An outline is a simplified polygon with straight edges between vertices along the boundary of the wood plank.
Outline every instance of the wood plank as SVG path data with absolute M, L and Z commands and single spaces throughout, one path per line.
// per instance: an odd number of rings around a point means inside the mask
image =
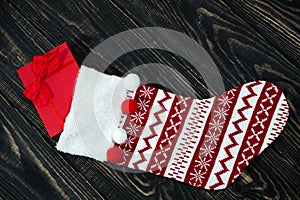
M 52 1 L 3 1 L 0 5 L 0 139 L 0 197 L 7 199 L 132 199 L 282 199 L 295 199 L 299 196 L 298 187 L 300 178 L 299 159 L 299 131 L 300 123 L 299 112 L 300 90 L 299 49 L 299 3 L 295 1 L 226 1 L 190 0 L 186 1 L 176 0 L 169 1 L 115 0 L 68 1 L 56 0 Z M 230 89 L 249 81 L 263 79 L 274 83 L 281 87 L 288 98 L 291 109 L 291 116 L 282 136 L 251 164 L 231 186 L 222 191 L 211 191 L 195 188 L 172 180 L 147 173 L 143 174 L 130 174 L 117 171 L 91 159 L 59 153 L 55 149 L 55 140 L 50 139 L 31 102 L 21 94 L 23 87 L 15 70 L 30 61 L 33 55 L 43 53 L 65 41 L 69 42 L 76 59 L 81 63 L 89 52 L 103 40 L 117 33 L 130 29 L 145 26 L 156 26 L 170 28 L 184 33 L 201 43 L 213 58 L 221 72 L 226 88 Z M 150 49 L 131 53 L 123 56 L 111 65 L 108 71 L 120 75 L 136 65 L 151 62 L 157 62 L 171 66 L 178 70 L 189 79 L 201 98 L 208 98 L 208 91 L 199 73 L 181 58 L 169 53 Z

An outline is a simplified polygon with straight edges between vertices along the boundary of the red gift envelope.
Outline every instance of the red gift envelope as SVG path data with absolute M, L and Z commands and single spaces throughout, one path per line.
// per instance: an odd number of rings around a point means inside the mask
M 48 52 L 43 55 L 34 56 L 33 61 L 17 70 L 17 72 L 25 87 L 23 94 L 32 101 L 40 116 L 50 136 L 53 137 L 60 133 L 63 129 L 64 122 L 66 117 L 69 112 L 73 95 L 75 83 L 79 69 L 78 65 L 75 60 L 69 48 L 65 42 L 57 47 Z

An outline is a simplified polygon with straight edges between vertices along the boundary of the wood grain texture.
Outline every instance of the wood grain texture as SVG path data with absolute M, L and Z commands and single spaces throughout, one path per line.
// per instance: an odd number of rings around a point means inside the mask
M 300 6 L 299 1 L 270 0 L 260 1 L 237 0 L 233 1 L 185 0 L 152 1 L 134 0 L 114 0 L 64 1 L 60 0 L 44 1 L 10 1 L 0 0 L 0 198 L 7 199 L 176 199 L 298 199 L 300 195 L 299 190 L 300 171 L 299 167 L 300 91 Z M 33 55 L 43 53 L 65 41 L 69 43 L 76 59 L 80 63 L 91 50 L 103 40 L 117 33 L 133 28 L 155 26 L 173 29 L 184 33 L 198 41 L 211 55 L 221 72 L 226 88 L 230 89 L 250 81 L 262 79 L 272 82 L 282 88 L 290 106 L 290 117 L 287 125 L 281 136 L 257 158 L 246 169 L 235 182 L 225 190 L 211 191 L 195 188 L 172 180 L 147 173 L 143 174 L 131 174 L 113 170 L 101 163 L 91 159 L 60 153 L 55 150 L 55 140 L 50 139 L 32 103 L 22 95 L 23 86 L 16 73 L 17 69 L 30 61 Z M 200 75 L 181 58 L 166 52 L 150 49 L 130 53 L 121 57 L 110 66 L 108 72 L 121 75 L 131 68 L 144 63 L 157 62 L 171 66 L 179 70 L 192 84 L 197 91 L 200 98 L 208 98 L 208 91 Z

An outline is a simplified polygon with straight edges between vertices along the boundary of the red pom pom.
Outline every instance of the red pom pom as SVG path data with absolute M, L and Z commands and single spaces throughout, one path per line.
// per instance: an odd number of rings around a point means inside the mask
M 122 102 L 122 107 L 121 105 L 122 111 L 126 114 L 132 114 L 137 110 L 138 106 L 137 102 L 135 100 L 131 99 L 127 99 Z
M 107 150 L 107 158 L 109 162 L 114 163 L 118 163 L 122 161 L 123 159 L 123 151 L 118 147 L 114 146 Z

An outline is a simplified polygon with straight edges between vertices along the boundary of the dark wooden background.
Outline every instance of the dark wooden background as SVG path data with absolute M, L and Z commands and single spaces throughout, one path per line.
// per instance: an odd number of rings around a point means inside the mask
M 299 157 L 300 97 L 300 0 L 234 0 L 215 1 L 211 0 L 160 0 L 154 1 L 132 0 L 55 0 L 43 1 L 0 0 L 0 199 L 91 199 L 176 199 L 180 200 L 187 199 L 299 199 L 300 193 Z M 264 79 L 277 85 L 284 91 L 290 106 L 290 118 L 281 136 L 245 169 L 235 182 L 225 190 L 211 191 L 196 188 L 174 181 L 147 173 L 143 174 L 134 174 L 119 172 L 91 159 L 59 153 L 54 147 L 57 140 L 50 139 L 32 103 L 22 95 L 23 86 L 15 70 L 32 60 L 33 55 L 43 53 L 65 41 L 68 42 L 77 60 L 80 64 L 91 49 L 105 39 L 117 33 L 134 27 L 156 26 L 173 29 L 184 33 L 201 43 L 212 57 L 221 72 L 227 90 L 253 80 Z M 114 62 L 110 69 L 121 75 L 127 71 L 122 66 L 133 67 L 141 63 L 158 62 L 178 68 L 186 67 L 186 63 L 179 58 L 168 53 L 152 50 L 144 50 L 126 55 Z M 199 98 L 208 98 L 206 89 L 200 75 L 189 78 L 199 94 Z M 191 67 L 184 75 L 195 73 Z

